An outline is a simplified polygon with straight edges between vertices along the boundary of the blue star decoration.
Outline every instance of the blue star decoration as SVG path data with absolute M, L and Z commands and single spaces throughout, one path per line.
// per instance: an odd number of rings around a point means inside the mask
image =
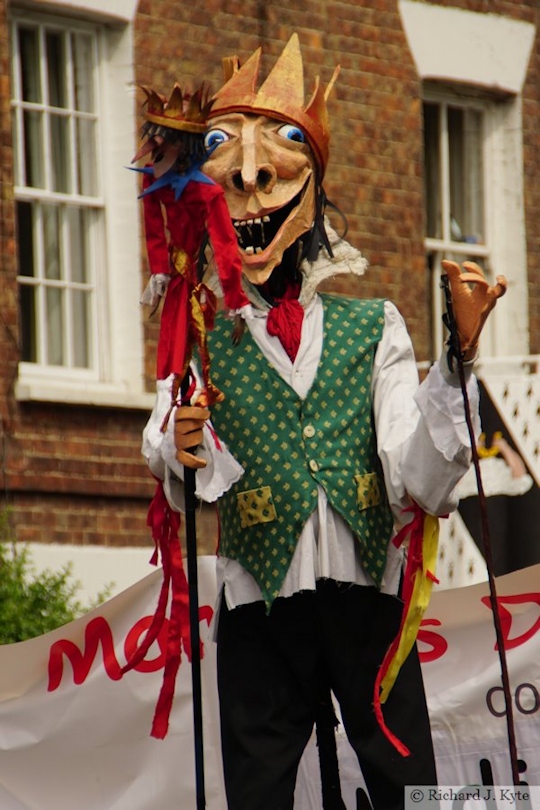
M 181 173 L 173 168 L 170 169 L 147 188 L 143 193 L 139 195 L 139 199 L 161 188 L 169 186 L 174 190 L 175 197 L 175 201 L 179 200 L 187 184 L 192 181 L 214 185 L 214 181 L 200 170 L 201 162 L 193 164 L 187 171 Z M 129 167 L 131 170 L 154 176 L 154 166 L 148 166 L 143 168 Z

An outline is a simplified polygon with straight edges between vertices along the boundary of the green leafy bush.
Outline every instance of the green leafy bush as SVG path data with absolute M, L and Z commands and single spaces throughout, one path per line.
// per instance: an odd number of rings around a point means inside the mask
M 78 583 L 71 578 L 72 570 L 69 563 L 57 572 L 46 570 L 38 573 L 34 569 L 29 548 L 14 541 L 9 523 L 8 512 L 0 512 L 0 644 L 14 643 L 32 638 L 48 632 L 72 621 L 104 600 L 109 594 L 110 586 L 97 596 L 95 601 L 89 606 L 83 606 L 76 597 Z

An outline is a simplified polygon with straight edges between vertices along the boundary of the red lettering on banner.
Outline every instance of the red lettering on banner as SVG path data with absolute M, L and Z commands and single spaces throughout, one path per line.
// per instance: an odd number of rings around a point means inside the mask
M 108 676 L 113 680 L 119 680 L 122 674 L 121 669 L 115 655 L 111 629 L 105 617 L 98 616 L 90 621 L 85 629 L 84 652 L 81 652 L 74 642 L 62 639 L 54 643 L 50 648 L 48 669 L 49 677 L 48 691 L 54 691 L 61 683 L 65 656 L 70 660 L 73 670 L 73 679 L 75 684 L 80 684 L 85 681 L 96 656 L 100 643 L 103 651 L 103 664 Z
M 166 658 L 167 636 L 169 620 L 165 619 L 162 627 L 157 637 L 157 643 L 159 646 L 159 654 L 153 659 L 149 660 L 145 658 L 137 665 L 133 669 L 138 672 L 147 673 L 156 671 L 164 667 Z M 145 616 L 139 620 L 127 634 L 124 645 L 124 655 L 128 661 L 138 648 L 141 635 L 143 635 L 150 625 L 152 621 L 152 616 Z
M 49 651 L 48 670 L 48 692 L 55 691 L 61 684 L 64 672 L 64 659 L 68 659 L 71 664 L 73 672 L 73 682 L 77 685 L 84 683 L 96 658 L 100 644 L 103 656 L 103 666 L 108 677 L 112 680 L 119 680 L 122 676 L 121 666 L 116 657 L 111 627 L 104 617 L 98 616 L 89 621 L 85 629 L 83 650 L 81 651 L 75 642 L 68 639 L 61 639 L 53 643 Z M 165 653 L 167 641 L 168 620 L 166 619 L 157 639 L 159 653 L 154 658 L 141 661 L 133 670 L 143 673 L 153 672 L 163 668 L 165 661 Z M 139 639 L 149 626 L 152 620 L 152 616 L 145 616 L 138 620 L 127 634 L 124 644 L 124 651 L 127 661 L 138 645 Z M 208 605 L 199 607 L 199 620 L 210 624 L 214 610 Z
M 533 593 L 517 594 L 500 597 L 497 598 L 505 649 L 512 649 L 521 646 L 533 637 L 540 629 L 540 614 L 530 628 L 514 638 L 510 638 L 510 633 L 513 618 L 511 613 L 505 606 L 506 604 L 511 605 L 520 605 L 528 603 L 533 603 L 540 607 L 540 593 L 534 592 Z M 491 609 L 491 598 L 486 596 L 481 598 L 482 603 Z M 499 646 L 495 644 L 495 650 Z
M 199 606 L 199 621 L 206 621 L 208 626 L 210 626 L 211 621 L 213 617 L 214 612 L 213 608 L 209 605 Z
M 419 656 L 421 663 L 427 663 L 441 658 L 445 653 L 448 648 L 448 643 L 442 635 L 432 631 L 424 629 L 428 625 L 441 626 L 441 621 L 434 619 L 423 619 L 418 634 L 418 641 L 430 645 L 432 649 L 426 650 L 419 650 Z

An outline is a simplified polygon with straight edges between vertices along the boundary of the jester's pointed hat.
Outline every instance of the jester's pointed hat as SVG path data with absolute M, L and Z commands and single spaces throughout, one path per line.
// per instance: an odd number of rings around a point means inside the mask
M 339 71 L 339 65 L 325 90 L 316 77 L 314 92 L 306 105 L 304 95 L 304 71 L 298 36 L 295 32 L 289 40 L 264 83 L 256 90 L 262 48 L 257 49 L 240 68 L 237 56 L 224 62 L 225 84 L 214 96 L 209 119 L 232 112 L 260 114 L 298 126 L 303 130 L 312 149 L 322 178 L 328 161 L 329 151 L 329 122 L 326 101 Z

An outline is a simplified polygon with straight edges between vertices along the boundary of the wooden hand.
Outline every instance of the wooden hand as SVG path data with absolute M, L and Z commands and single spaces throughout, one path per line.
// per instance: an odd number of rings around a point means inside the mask
M 454 315 L 460 340 L 460 344 L 465 362 L 474 359 L 477 353 L 480 334 L 487 318 L 499 298 L 505 294 L 507 289 L 507 282 L 505 276 L 497 276 L 495 286 L 490 286 L 484 275 L 483 271 L 476 263 L 470 262 L 463 263 L 463 273 L 457 263 L 443 259 L 442 266 L 449 279 Z
M 204 423 L 210 416 L 209 409 L 196 406 L 178 406 L 175 411 L 174 437 L 176 449 L 176 459 L 185 466 L 191 469 L 200 469 L 207 466 L 207 462 L 194 454 L 202 440 Z

